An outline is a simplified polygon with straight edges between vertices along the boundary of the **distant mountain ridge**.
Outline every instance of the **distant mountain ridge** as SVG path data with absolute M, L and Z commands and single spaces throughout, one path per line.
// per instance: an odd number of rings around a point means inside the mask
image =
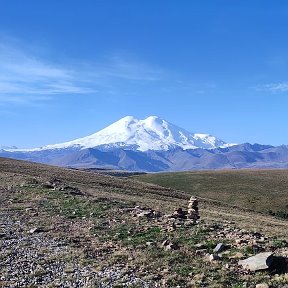
M 80 149 L 63 149 L 47 150 L 27 152 L 18 152 L 0 151 L 0 156 L 5 157 L 67 167 L 82 168 L 101 168 L 121 170 L 138 171 L 150 172 L 171 171 L 205 170 L 214 169 L 271 168 L 288 168 L 288 146 L 272 147 L 274 146 L 244 143 L 240 145 L 233 146 L 226 148 L 205 149 L 201 148 L 184 150 L 180 148 L 177 148 L 165 151 L 155 151 L 151 150 L 147 151 L 128 150 L 116 148 L 105 151 L 94 148 Z
M 0 145 L 0 150 L 12 150 L 19 149 L 15 146 L 4 146 Z
M 131 116 L 127 116 L 98 132 L 89 136 L 68 142 L 31 149 L 0 149 L 0 156 L 67 167 L 82 168 L 102 168 L 123 170 L 153 172 L 168 171 L 179 171 L 213 169 L 271 168 L 288 168 L 288 146 L 284 145 L 276 147 L 270 145 L 252 144 L 246 143 L 237 145 L 229 144 L 211 135 L 191 133 L 155 116 L 151 116 L 143 120 L 139 120 Z

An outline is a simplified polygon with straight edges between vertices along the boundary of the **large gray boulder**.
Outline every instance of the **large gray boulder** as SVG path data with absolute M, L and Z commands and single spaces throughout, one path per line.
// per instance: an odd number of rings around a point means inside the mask
M 252 271 L 264 270 L 269 268 L 272 264 L 273 260 L 273 253 L 269 252 L 264 252 L 256 255 L 243 260 L 241 260 L 237 263 L 240 265 L 244 268 L 249 270 Z

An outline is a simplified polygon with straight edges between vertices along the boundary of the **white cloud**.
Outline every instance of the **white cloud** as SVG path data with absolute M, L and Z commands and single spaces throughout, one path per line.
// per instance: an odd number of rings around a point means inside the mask
M 86 59 L 77 63 L 61 64 L 55 62 L 39 56 L 38 52 L 43 50 L 32 47 L 28 47 L 16 41 L 6 41 L 7 45 L 2 43 L 0 34 L 0 106 L 25 105 L 39 105 L 43 102 L 54 100 L 62 95 L 86 95 L 94 98 L 98 97 L 110 103 L 125 98 L 145 97 L 145 95 L 158 95 L 162 97 L 167 97 L 167 95 L 183 95 L 180 97 L 191 97 L 199 95 L 215 89 L 215 83 L 203 82 L 198 83 L 190 79 L 183 79 L 182 75 L 156 67 L 147 63 L 133 59 L 127 55 L 123 56 L 112 56 L 96 61 L 90 61 Z
M 22 104 L 33 103 L 49 99 L 53 99 L 56 95 L 69 94 L 95 94 L 100 90 L 102 93 L 109 90 L 118 90 L 118 88 L 124 86 L 129 87 L 130 82 L 136 82 L 157 81 L 161 79 L 162 71 L 145 64 L 133 61 L 128 61 L 120 57 L 112 57 L 103 62 L 93 63 L 81 63 L 69 68 L 41 59 L 22 49 L 15 48 L 15 45 L 5 45 L 0 43 L 0 104 Z
M 256 89 L 260 91 L 264 91 L 277 92 L 284 92 L 288 91 L 288 82 L 280 82 L 278 83 L 273 83 L 262 85 L 257 86 Z
M 48 63 L 42 60 L 37 59 L 18 50 L 13 47 L 2 45 L 0 43 L 0 101 L 7 103 L 23 103 L 43 100 L 47 100 L 47 96 L 51 95 L 69 93 L 78 94 L 91 93 L 95 90 L 85 86 L 76 76 L 74 72 L 65 68 L 56 66 Z

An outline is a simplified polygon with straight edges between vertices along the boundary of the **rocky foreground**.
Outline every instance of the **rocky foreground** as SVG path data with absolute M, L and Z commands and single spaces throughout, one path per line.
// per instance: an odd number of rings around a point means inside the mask
M 147 208 L 136 206 L 132 203 L 102 198 L 91 198 L 76 187 L 69 186 L 56 179 L 44 183 L 35 178 L 27 180 L 20 185 L 13 185 L 1 188 L 0 233 L 0 287 L 255 287 L 259 288 L 274 287 L 288 287 L 288 242 L 284 239 L 271 238 L 256 231 L 248 231 L 238 228 L 234 222 L 207 221 L 199 220 L 200 212 L 197 199 L 190 199 L 187 212 L 183 206 L 177 208 L 169 214 Z

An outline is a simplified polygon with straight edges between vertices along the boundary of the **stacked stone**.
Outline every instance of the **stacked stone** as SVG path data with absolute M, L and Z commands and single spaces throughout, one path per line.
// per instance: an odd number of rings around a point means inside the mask
M 186 219 L 186 217 L 187 211 L 182 210 L 182 208 L 179 208 L 175 209 L 175 210 L 172 215 L 172 218 Z
M 192 219 L 195 224 L 200 217 L 199 215 L 198 202 L 197 198 L 196 198 L 193 196 L 192 196 L 189 201 L 188 204 L 188 213 L 187 217 L 188 219 Z

